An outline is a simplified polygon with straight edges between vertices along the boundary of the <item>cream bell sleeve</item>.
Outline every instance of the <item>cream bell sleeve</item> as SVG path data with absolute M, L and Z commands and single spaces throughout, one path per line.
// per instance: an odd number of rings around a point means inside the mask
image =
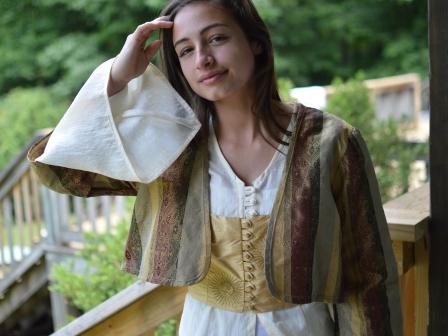
M 52 133 L 34 145 L 28 153 L 32 168 L 47 186 L 59 192 L 68 193 L 86 197 L 104 194 L 135 194 L 135 183 L 150 183 L 163 173 L 180 155 L 199 130 L 201 125 L 194 112 L 172 87 L 164 76 L 154 65 L 150 64 L 144 74 L 129 82 L 123 90 L 111 97 L 107 97 L 107 85 L 113 58 L 102 64 L 95 70 L 81 89 L 69 108 Z

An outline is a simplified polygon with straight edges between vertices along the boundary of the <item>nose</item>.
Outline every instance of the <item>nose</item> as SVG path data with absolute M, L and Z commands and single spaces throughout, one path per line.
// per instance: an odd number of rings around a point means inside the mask
M 208 48 L 201 48 L 197 50 L 196 59 L 196 67 L 197 69 L 201 69 L 210 67 L 214 63 L 214 59 L 213 56 Z

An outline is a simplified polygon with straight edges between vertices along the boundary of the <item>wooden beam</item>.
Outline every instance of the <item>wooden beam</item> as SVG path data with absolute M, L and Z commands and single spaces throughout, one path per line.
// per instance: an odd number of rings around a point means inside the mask
M 403 195 L 384 204 L 384 209 L 390 233 L 392 240 L 397 241 L 416 242 L 420 239 L 422 239 L 427 232 L 427 228 L 428 224 L 430 203 L 429 196 L 429 184 L 426 184 L 421 187 Z
M 123 290 L 62 328 L 56 331 L 52 336 L 91 335 L 124 335 L 129 336 L 147 334 L 159 324 L 165 320 L 177 315 L 182 311 L 184 299 L 186 291 L 186 287 L 164 287 L 146 282 L 139 281 Z
M 448 205 L 448 75 L 448 0 L 428 0 L 429 18 L 430 73 L 430 155 L 431 219 L 429 228 L 430 236 L 429 288 L 429 335 L 446 335 L 448 324 L 446 309 L 448 305 L 448 263 L 446 257 L 448 250 L 448 225 L 447 221 Z
M 182 312 L 186 291 L 186 287 L 165 287 L 161 286 L 149 293 L 131 305 L 125 308 L 118 313 L 101 322 L 91 329 L 81 335 L 85 336 L 132 336 L 149 335 L 161 323 L 170 318 L 174 318 Z

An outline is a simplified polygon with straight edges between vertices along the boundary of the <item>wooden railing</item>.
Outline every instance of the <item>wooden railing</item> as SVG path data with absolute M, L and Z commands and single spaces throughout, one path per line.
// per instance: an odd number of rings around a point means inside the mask
M 121 220 L 127 216 L 125 197 L 101 197 L 85 199 L 56 193 L 44 187 L 30 169 L 26 154 L 31 144 L 43 135 L 39 135 L 31 142 L 0 175 L 0 324 L 6 315 L 1 309 L 1 305 L 8 301 L 12 286 L 23 281 L 23 275 L 28 269 L 39 265 L 43 262 L 49 264 L 53 260 L 57 263 L 65 255 L 81 247 L 83 242 L 83 233 L 88 232 L 109 232 Z M 66 316 L 61 316 L 55 324 L 59 326 L 65 322 Z M 53 307 L 54 314 L 60 314 L 61 307 Z M 52 293 L 52 305 L 55 301 L 54 298 L 57 294 Z M 52 265 L 47 265 L 46 269 L 47 274 Z
M 422 336 L 427 335 L 426 327 L 428 322 L 428 260 L 427 229 L 429 218 L 429 186 L 426 185 L 387 203 L 384 206 L 399 270 L 404 318 L 404 336 Z M 170 318 L 178 317 L 182 310 L 184 297 L 186 290 L 182 288 L 163 287 L 147 283 L 138 282 L 134 284 L 54 333 L 53 336 L 84 335 L 106 336 L 121 335 L 153 335 L 154 330 L 158 324 Z
M 53 245 L 64 246 L 71 246 L 75 242 L 83 242 L 83 232 L 108 232 L 119 221 L 125 217 L 125 197 L 102 197 L 85 199 L 56 193 L 44 187 L 30 170 L 29 165 L 26 159 L 27 146 L 20 158 L 13 166 L 6 168 L 14 173 L 10 174 L 3 173 L 3 180 L 0 179 L 0 281 L 32 252 L 35 247 L 43 242 Z
M 157 326 L 168 319 L 175 318 L 179 320 L 183 305 L 186 292 L 186 288 L 182 287 L 165 287 L 145 282 L 139 281 L 109 299 L 54 333 L 53 336 L 71 336 L 75 335 L 94 336 L 105 335 L 112 336 L 153 335 Z
M 388 222 L 399 272 L 403 314 L 404 320 L 404 335 L 409 336 L 422 336 L 427 335 L 427 331 L 429 308 L 429 285 L 428 278 L 429 258 L 428 229 L 430 213 L 429 183 L 420 188 L 408 193 L 388 202 L 384 206 L 385 213 Z

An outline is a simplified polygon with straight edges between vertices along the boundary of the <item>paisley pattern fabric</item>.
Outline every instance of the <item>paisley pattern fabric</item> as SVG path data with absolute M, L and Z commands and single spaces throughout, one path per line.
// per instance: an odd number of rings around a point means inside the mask
M 137 187 L 136 183 L 126 181 L 122 181 L 103 176 L 99 174 L 74 169 L 70 169 L 63 167 L 47 165 L 34 160 L 43 153 L 51 135 L 51 132 L 33 145 L 28 152 L 28 159 L 31 164 L 31 168 L 37 175 L 42 183 L 55 191 L 66 194 L 82 197 L 88 197 L 106 195 L 112 195 L 133 196 L 137 195 Z
M 265 274 L 271 295 L 285 302 L 299 304 L 314 302 L 334 303 L 339 332 L 343 335 L 402 335 L 402 327 L 397 270 L 373 167 L 364 142 L 358 130 L 332 115 L 299 105 L 296 126 L 288 151 L 286 164 L 268 226 L 265 249 Z M 77 195 L 92 196 L 101 193 L 137 194 L 135 209 L 135 228 L 131 229 L 127 247 L 132 260 L 124 259 L 123 268 L 150 282 L 177 286 L 199 283 L 209 271 L 211 257 L 211 244 L 206 135 L 197 136 L 177 161 L 155 182 L 135 185 L 119 181 L 110 181 L 111 188 L 107 189 L 101 178 L 86 172 L 72 185 L 60 177 L 59 168 L 32 163 L 33 168 L 47 185 L 55 190 Z M 170 211 L 161 211 L 162 206 L 170 204 Z M 142 246 L 136 249 L 135 239 L 140 240 Z M 28 157 L 33 161 L 33 148 Z

